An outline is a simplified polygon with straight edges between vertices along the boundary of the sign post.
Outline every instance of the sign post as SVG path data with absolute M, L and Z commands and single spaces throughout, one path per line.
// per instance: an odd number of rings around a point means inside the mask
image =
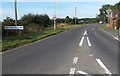
M 54 14 L 53 18 L 54 22 L 54 31 L 56 28 L 56 18 L 57 20 L 56 13 L 56 0 L 54 0 Z
M 53 18 L 54 22 L 54 31 L 56 28 L 56 20 L 57 18 L 54 14 Z

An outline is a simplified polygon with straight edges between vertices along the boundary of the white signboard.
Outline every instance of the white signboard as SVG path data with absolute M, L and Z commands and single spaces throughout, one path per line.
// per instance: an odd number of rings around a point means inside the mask
M 16 30 L 23 30 L 25 28 L 22 26 L 4 26 L 4 29 Z
M 58 18 L 54 15 L 52 19 L 55 20 Z

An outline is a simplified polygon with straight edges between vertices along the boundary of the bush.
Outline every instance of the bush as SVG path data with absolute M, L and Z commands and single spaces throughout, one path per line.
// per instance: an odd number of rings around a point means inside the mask
M 117 27 L 117 29 L 120 28 L 120 18 L 117 18 L 115 22 L 115 23 Z
M 48 15 L 44 14 L 27 14 L 23 16 L 20 20 L 21 24 L 25 26 L 30 26 L 32 24 L 39 25 L 41 27 L 48 27 L 50 24 L 50 19 Z
M 45 27 L 41 27 L 40 25 L 32 23 L 31 23 L 26 26 L 25 27 L 24 33 L 32 33 L 39 32 L 45 29 L 43 28 Z
M 8 17 L 5 17 L 7 18 L 3 20 L 2 25 L 3 26 L 15 26 L 15 22 L 12 18 Z
M 2 36 L 9 35 L 14 35 L 15 34 L 16 35 L 17 34 L 17 30 L 6 30 L 5 31 L 4 26 L 15 26 L 15 20 L 11 19 L 13 18 L 7 17 L 5 17 L 7 18 L 3 20 L 2 25 Z

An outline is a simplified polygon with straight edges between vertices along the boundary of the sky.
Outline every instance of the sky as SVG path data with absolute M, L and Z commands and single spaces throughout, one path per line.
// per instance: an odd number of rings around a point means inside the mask
M 97 14 L 99 14 L 99 9 L 100 9 L 102 5 L 107 4 L 109 4 L 113 5 L 119 1 L 111 2 L 96 2 L 98 1 L 94 2 L 85 2 L 77 1 L 79 2 L 75 1 L 77 2 L 56 2 L 56 14 L 57 18 L 65 18 L 66 16 L 70 16 L 72 19 L 75 15 L 75 7 L 77 7 L 77 17 L 80 18 L 92 18 L 96 17 Z M 30 2 L 24 2 L 18 1 L 17 3 L 18 19 L 20 19 L 23 15 L 28 13 L 37 14 L 46 14 L 51 18 L 53 17 L 54 13 L 54 2 L 34 2 L 28 1 Z M 7 2 L 9 1 L 6 1 L 2 2 L 2 7 L 0 2 L 0 21 L 4 21 L 2 20 L 6 18 L 6 17 L 10 17 L 14 19 L 14 2 L 11 1 Z

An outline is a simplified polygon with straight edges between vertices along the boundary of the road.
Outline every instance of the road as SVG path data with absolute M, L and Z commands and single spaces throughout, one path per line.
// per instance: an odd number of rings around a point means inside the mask
M 68 74 L 72 75 L 76 74 L 91 75 L 100 74 L 100 75 L 104 74 L 109 75 L 114 74 L 118 74 L 118 40 L 115 39 L 110 35 L 105 32 L 99 27 L 101 25 L 97 24 L 90 24 L 90 25 L 78 27 L 78 28 L 71 29 L 58 34 L 36 42 L 17 48 L 13 50 L 11 50 L 5 53 L 3 53 L 3 74 Z

